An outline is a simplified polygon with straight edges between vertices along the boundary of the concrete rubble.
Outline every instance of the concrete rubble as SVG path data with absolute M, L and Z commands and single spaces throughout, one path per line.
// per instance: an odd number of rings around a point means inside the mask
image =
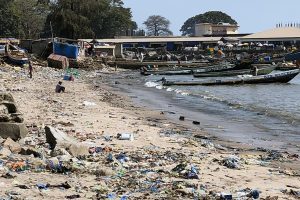
M 25 137 L 27 133 L 27 129 L 24 123 L 23 122 L 24 120 L 21 113 L 18 113 L 18 110 L 12 95 L 8 93 L 0 93 L 0 136 L 3 138 L 10 138 L 14 140 L 17 140 Z

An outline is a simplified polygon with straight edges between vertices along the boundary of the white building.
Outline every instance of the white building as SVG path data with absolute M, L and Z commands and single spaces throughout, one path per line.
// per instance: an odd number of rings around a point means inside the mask
M 223 36 L 235 34 L 238 34 L 238 30 L 239 26 L 234 24 L 224 23 L 213 24 L 209 23 L 201 23 L 195 25 L 195 36 Z

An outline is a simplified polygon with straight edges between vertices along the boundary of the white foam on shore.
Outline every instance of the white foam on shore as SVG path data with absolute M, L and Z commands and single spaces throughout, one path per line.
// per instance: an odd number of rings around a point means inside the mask
M 166 91 L 169 92 L 176 92 L 174 93 L 180 94 L 184 96 L 188 96 L 190 94 L 187 92 L 182 90 L 170 88 L 170 87 L 167 88 L 162 86 L 161 84 L 155 82 L 149 81 L 144 84 L 146 87 L 160 89 L 160 90 L 166 88 Z
M 159 85 L 160 84 L 150 81 L 149 81 L 145 83 L 145 86 L 148 87 L 155 87 Z
M 163 86 L 158 83 L 152 82 L 153 81 L 149 81 L 145 83 L 145 86 L 150 88 L 155 87 L 157 89 L 163 89 Z
M 173 90 L 178 94 L 181 94 L 183 96 L 187 96 L 190 94 L 188 92 L 177 89 Z

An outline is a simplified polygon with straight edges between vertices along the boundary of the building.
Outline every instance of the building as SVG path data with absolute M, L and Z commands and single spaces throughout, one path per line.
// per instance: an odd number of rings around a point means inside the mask
M 238 34 L 238 30 L 239 26 L 234 24 L 224 23 L 213 24 L 209 23 L 201 23 L 195 25 L 195 36 L 226 36 L 231 35 Z
M 275 28 L 260 32 L 246 36 L 240 38 L 241 43 L 248 42 L 257 42 L 264 43 L 283 44 L 288 46 L 291 45 L 295 45 L 300 46 L 300 28 L 298 27 L 277 27 L 279 28 Z
M 218 44 L 222 37 L 130 37 L 126 38 L 122 37 L 124 38 L 104 39 L 97 39 L 98 42 L 112 45 L 116 45 L 116 52 L 114 53 L 118 54 L 119 50 L 117 50 L 117 47 L 122 49 L 135 48 L 164 48 L 168 51 L 176 51 L 182 49 L 186 47 L 199 47 L 214 46 Z M 92 39 L 79 39 L 82 41 L 88 42 L 88 43 L 92 42 Z

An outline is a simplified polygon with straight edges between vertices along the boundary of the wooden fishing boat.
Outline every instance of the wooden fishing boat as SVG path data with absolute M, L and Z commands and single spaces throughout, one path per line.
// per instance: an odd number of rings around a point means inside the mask
M 264 75 L 254 76 L 239 76 L 234 78 L 214 79 L 206 81 L 198 81 L 180 82 L 164 81 L 163 84 L 165 86 L 179 85 L 183 86 L 204 85 L 225 85 L 246 84 L 250 84 L 271 83 L 275 83 L 277 82 L 282 83 L 286 83 L 293 79 L 293 78 L 299 74 L 300 70 L 300 69 L 295 69 L 297 70 L 293 70 L 277 73 Z
M 293 70 L 299 68 L 297 65 L 291 62 L 286 62 L 288 63 L 283 62 L 285 63 L 278 63 L 276 66 L 275 70 L 285 71 L 289 70 Z
M 231 70 L 235 68 L 235 65 L 233 64 L 228 63 L 224 64 L 221 64 L 205 67 L 197 69 L 195 69 L 193 70 L 193 74 L 197 74 L 211 72 L 217 72 Z
M 194 77 L 218 77 L 231 76 L 244 75 L 249 74 L 253 74 L 253 70 L 251 69 L 239 69 L 237 70 L 234 69 L 230 70 L 217 72 L 213 72 L 203 73 L 194 74 Z M 257 71 L 257 75 L 263 75 L 271 73 L 276 67 L 275 65 L 266 65 L 258 67 Z
M 17 47 L 11 44 L 7 44 L 5 48 L 5 50 L 6 54 L 10 61 L 16 64 L 21 65 L 22 65 L 28 62 L 28 58 L 25 52 L 21 50 Z
M 146 76 L 147 75 L 186 75 L 198 73 L 212 72 L 217 71 L 223 71 L 231 69 L 233 69 L 235 65 L 231 64 L 218 64 L 220 65 L 216 65 L 208 66 L 200 68 L 196 68 L 192 69 L 193 68 L 187 69 L 169 70 L 164 70 L 166 71 L 160 70 L 151 70 L 141 69 L 141 74 Z
M 164 71 L 160 70 L 157 71 L 153 70 L 150 71 L 146 70 L 141 70 L 141 74 L 146 76 L 149 75 L 188 75 L 192 74 L 192 70 L 191 69 L 188 69 L 184 70 L 168 70 Z

